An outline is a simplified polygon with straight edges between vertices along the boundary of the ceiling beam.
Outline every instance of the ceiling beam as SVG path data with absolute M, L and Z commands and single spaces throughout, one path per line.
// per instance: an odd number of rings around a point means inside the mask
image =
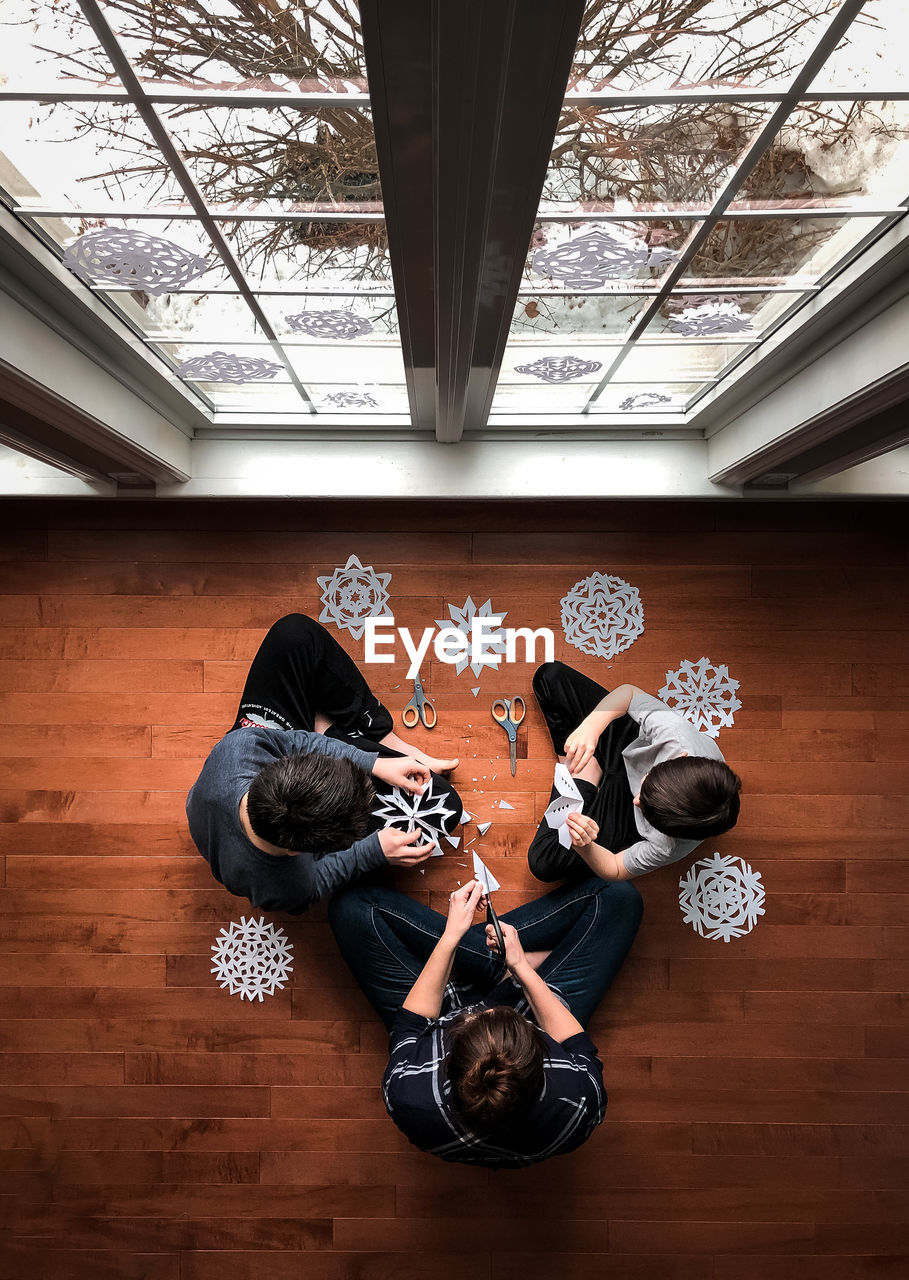
M 492 401 L 583 14 L 583 0 L 463 0 L 458 4 L 421 0 L 362 0 L 360 10 L 388 237 L 412 418 L 416 429 L 434 428 L 439 442 L 459 442 L 467 423 L 474 429 L 484 424 Z

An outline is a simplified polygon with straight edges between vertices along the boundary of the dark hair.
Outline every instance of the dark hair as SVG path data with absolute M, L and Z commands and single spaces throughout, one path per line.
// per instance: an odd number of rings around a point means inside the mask
M 448 1033 L 447 1075 L 452 1089 L 452 1100 L 456 1110 L 469 1125 L 490 1129 L 503 1128 L 520 1119 L 540 1096 L 544 1086 L 544 1040 L 538 1028 L 509 1006 L 497 1006 L 465 1017 L 453 1024 Z
M 705 757 L 678 757 L 655 764 L 641 783 L 639 802 L 641 812 L 649 824 L 669 836 L 682 839 L 702 839 L 721 834 L 734 826 L 739 816 L 741 780 L 724 762 Z
M 262 839 L 280 847 L 300 852 L 324 853 L 345 849 L 366 833 L 375 793 L 371 779 L 364 769 L 346 758 L 312 752 L 282 757 L 265 766 L 252 781 L 247 795 L 247 816 L 253 832 Z

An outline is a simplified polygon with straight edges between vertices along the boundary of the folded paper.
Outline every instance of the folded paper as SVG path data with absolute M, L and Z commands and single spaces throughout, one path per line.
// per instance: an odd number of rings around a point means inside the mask
M 554 785 L 560 794 L 551 801 L 544 814 L 545 820 L 550 828 L 558 831 L 559 844 L 568 849 L 571 844 L 571 836 L 567 824 L 567 819 L 570 814 L 582 812 L 583 801 L 580 793 L 565 765 L 560 763 L 555 766 Z
M 489 894 L 499 889 L 500 885 L 483 861 L 474 852 L 473 861 L 474 877 L 483 885 L 486 893 Z

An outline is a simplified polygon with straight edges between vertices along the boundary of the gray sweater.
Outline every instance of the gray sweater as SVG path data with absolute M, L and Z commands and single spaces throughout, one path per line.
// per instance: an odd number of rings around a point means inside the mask
M 314 751 L 333 756 L 347 757 L 370 773 L 378 754 L 363 752 L 349 744 L 309 731 L 246 727 L 229 732 L 212 750 L 187 798 L 186 811 L 192 839 L 209 864 L 215 878 L 234 895 L 247 898 L 254 906 L 265 910 L 298 913 L 330 894 L 338 887 L 385 862 L 377 832 L 370 835 L 345 850 L 317 856 L 304 852 L 277 857 L 258 849 L 247 837 L 239 820 L 239 803 L 262 768 L 277 758 Z

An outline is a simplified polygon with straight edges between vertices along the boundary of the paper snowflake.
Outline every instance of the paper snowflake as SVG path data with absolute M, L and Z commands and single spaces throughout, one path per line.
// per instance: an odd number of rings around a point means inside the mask
M 176 370 L 180 376 L 197 381 L 239 383 L 271 379 L 283 369 L 283 365 L 262 358 L 242 356 L 222 351 L 213 351 L 182 362 Z
M 596 572 L 577 583 L 561 600 L 561 620 L 567 642 L 587 653 L 608 659 L 627 649 L 644 630 L 642 605 L 638 589 L 620 578 Z
M 538 250 L 533 256 L 533 272 L 561 280 L 568 288 L 587 289 L 604 287 L 611 278 L 631 276 L 643 269 L 656 267 L 674 259 L 677 253 L 662 247 L 649 245 L 645 236 L 632 226 L 616 223 L 592 230 L 551 247 Z
M 584 360 L 575 356 L 569 355 L 560 357 L 542 357 L 531 364 L 516 367 L 515 372 L 531 376 L 550 383 L 561 383 L 595 373 L 602 368 L 601 362 Z
M 336 568 L 331 575 L 318 576 L 317 580 L 322 592 L 321 599 L 324 606 L 319 616 L 319 622 L 332 622 L 340 629 L 347 629 L 355 639 L 363 636 L 366 617 L 391 617 L 387 609 L 388 594 L 387 589 L 391 579 L 391 573 L 377 573 L 372 566 L 363 566 L 358 558 L 352 554 L 343 568 Z
M 671 397 L 660 393 L 646 392 L 630 396 L 623 400 L 619 405 L 620 411 L 630 411 L 643 408 L 647 408 L 657 405 L 671 402 Z
M 338 409 L 379 408 L 378 402 L 370 393 L 354 391 L 335 392 L 325 395 L 322 399 L 322 405 Z
M 696 664 L 684 659 L 678 670 L 666 672 L 666 683 L 659 692 L 658 697 L 687 719 L 700 731 L 714 738 L 718 737 L 720 728 L 731 726 L 734 722 L 733 713 L 741 708 L 741 703 L 735 692 L 739 687 L 739 681 L 731 678 L 726 665 L 710 663 L 708 657 L 702 657 Z
M 66 249 L 62 259 L 63 265 L 84 282 L 105 286 L 122 286 L 152 295 L 161 295 L 185 286 L 208 270 L 209 264 L 207 260 L 184 249 L 178 244 L 139 230 L 110 227 L 104 227 L 84 234 Z
M 455 662 L 456 674 L 460 674 L 469 666 L 475 677 L 479 677 L 486 666 L 497 668 L 505 652 L 506 644 L 504 632 L 501 626 L 487 629 L 484 647 L 484 657 L 472 660 L 469 646 L 473 616 L 490 618 L 501 624 L 507 615 L 506 611 L 493 611 L 490 598 L 479 609 L 474 603 L 470 595 L 462 608 L 448 604 L 450 619 L 435 620 L 439 629 L 454 629 L 459 631 L 468 639 L 468 650 Z
M 711 857 L 696 861 L 679 882 L 681 892 L 679 899 L 684 920 L 700 935 L 710 940 L 728 940 L 750 933 L 764 912 L 765 893 L 760 874 L 739 858 L 714 853 Z
M 369 320 L 346 310 L 315 310 L 285 316 L 285 321 L 292 331 L 303 333 L 311 337 L 349 340 L 372 333 L 373 325 Z
M 214 963 L 210 972 L 218 975 L 219 986 L 228 987 L 230 994 L 262 1002 L 265 994 L 273 995 L 276 988 L 283 989 L 292 968 L 292 948 L 283 930 L 265 922 L 264 917 L 258 919 L 241 917 L 240 923 L 232 922 L 228 929 L 222 929 L 212 947 Z
M 446 806 L 447 795 L 434 795 L 432 783 L 422 794 L 418 795 L 393 787 L 389 793 L 378 796 L 379 806 L 373 812 L 373 816 L 382 819 L 386 824 L 407 831 L 418 828 L 433 841 L 437 842 L 439 835 L 449 830 L 449 821 L 457 816 L 457 811 Z
M 683 308 L 680 313 L 669 321 L 669 327 L 672 331 L 688 336 L 708 336 L 730 333 L 747 333 L 752 331 L 753 327 L 750 320 L 743 312 L 737 300 L 733 298 L 720 296 L 697 301 L 692 300 L 692 304 Z

